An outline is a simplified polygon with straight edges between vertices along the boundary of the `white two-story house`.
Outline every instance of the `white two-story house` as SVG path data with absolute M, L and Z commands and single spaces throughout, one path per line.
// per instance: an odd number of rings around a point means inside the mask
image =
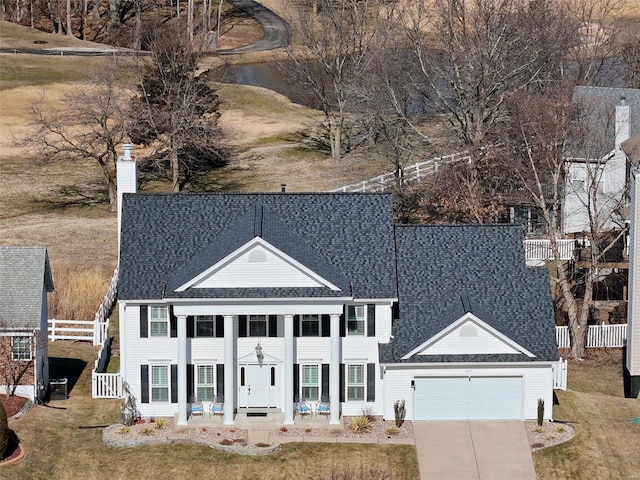
M 178 424 L 187 423 L 190 399 L 209 401 L 219 395 L 224 397 L 224 424 L 232 425 L 237 411 L 256 409 L 283 414 L 285 425 L 295 422 L 295 400 L 302 397 L 313 405 L 325 396 L 330 402 L 329 424 L 339 424 L 341 415 L 359 415 L 364 410 L 393 420 L 395 400 L 406 400 L 408 420 L 517 419 L 536 418 L 538 398 L 545 400 L 545 419 L 552 416 L 554 367 L 558 361 L 549 284 L 544 271 L 526 268 L 520 226 L 436 226 L 394 225 L 391 194 L 297 193 L 179 194 L 145 194 L 135 193 L 135 165 L 128 148 L 118 165 L 121 227 L 118 298 L 120 324 L 121 374 L 135 396 L 143 416 L 176 416 Z

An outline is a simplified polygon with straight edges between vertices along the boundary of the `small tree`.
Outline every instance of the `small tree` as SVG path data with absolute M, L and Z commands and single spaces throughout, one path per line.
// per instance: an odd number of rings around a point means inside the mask
M 121 408 L 121 416 L 123 425 L 128 426 L 132 425 L 142 417 L 136 405 L 136 399 L 132 392 L 128 383 L 123 381 L 124 402 Z
M 2 402 L 0 402 L 0 460 L 3 459 L 7 449 L 9 441 L 9 437 L 8 422 L 6 411 Z

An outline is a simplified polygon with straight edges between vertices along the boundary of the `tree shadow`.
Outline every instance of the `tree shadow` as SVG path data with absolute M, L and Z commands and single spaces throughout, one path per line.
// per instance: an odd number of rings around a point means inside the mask
M 74 358 L 50 357 L 49 360 L 49 365 L 50 379 L 54 379 L 67 378 L 67 395 L 69 395 L 78 381 L 80 376 L 85 368 L 87 367 L 87 362 Z
M 37 197 L 30 200 L 29 205 L 33 210 L 49 212 L 65 210 L 70 208 L 83 207 L 93 207 L 109 205 L 109 200 L 107 190 L 99 180 L 81 185 L 65 185 L 56 190 L 56 194 L 45 197 Z

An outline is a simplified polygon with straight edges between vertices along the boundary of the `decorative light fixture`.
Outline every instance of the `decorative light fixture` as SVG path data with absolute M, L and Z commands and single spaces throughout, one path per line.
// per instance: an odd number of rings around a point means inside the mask
M 255 348 L 257 358 L 259 366 L 261 367 L 263 364 L 264 356 L 262 350 L 263 350 L 259 342 Z

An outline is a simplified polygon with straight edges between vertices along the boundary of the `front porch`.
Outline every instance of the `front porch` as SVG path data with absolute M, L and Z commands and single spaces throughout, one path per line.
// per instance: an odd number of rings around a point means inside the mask
M 224 415 L 210 415 L 205 411 L 205 415 L 189 415 L 187 422 L 187 428 L 198 428 L 202 427 L 215 428 L 231 427 L 241 429 L 276 429 L 284 426 L 285 415 L 282 411 L 275 409 L 246 409 L 242 408 L 233 414 L 233 426 L 224 424 Z M 339 418 L 339 424 L 331 424 L 329 415 L 314 414 L 304 415 L 294 414 L 293 425 L 288 425 L 285 427 L 310 428 L 343 429 L 342 417 Z M 178 418 L 178 413 L 174 417 L 177 424 Z

